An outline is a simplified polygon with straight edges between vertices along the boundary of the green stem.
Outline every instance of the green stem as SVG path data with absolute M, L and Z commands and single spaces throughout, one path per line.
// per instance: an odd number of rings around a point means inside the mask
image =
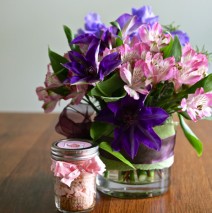
M 131 183 L 135 183 L 135 175 L 134 170 L 131 170 L 129 176 L 130 174 L 130 181 Z
M 86 99 L 87 99 L 87 103 L 89 103 L 94 110 L 98 113 L 99 111 L 99 109 L 93 104 L 88 95 L 85 95 Z
M 104 177 L 107 178 L 108 178 L 109 174 L 109 171 L 106 170 L 104 173 Z
M 154 179 L 154 174 L 155 176 L 154 171 L 155 170 L 148 170 L 147 172 L 147 176 L 149 181 L 153 181 Z
M 138 169 L 137 171 L 138 179 L 140 182 L 145 181 L 147 177 L 147 172 L 144 170 L 142 170 Z
M 118 180 L 122 182 L 123 180 L 124 182 L 124 176 L 125 172 L 121 171 L 118 171 Z

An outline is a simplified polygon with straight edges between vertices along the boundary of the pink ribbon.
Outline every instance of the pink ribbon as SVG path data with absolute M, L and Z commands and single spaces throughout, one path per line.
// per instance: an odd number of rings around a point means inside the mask
M 66 162 L 52 160 L 51 171 L 55 172 L 54 173 L 54 176 L 61 178 L 61 180 L 60 181 L 70 187 L 73 180 L 74 180 L 82 173 L 99 174 L 103 174 L 103 173 L 105 170 L 105 166 L 98 156 L 97 156 L 93 158 L 85 161 L 83 164 L 78 165 Z

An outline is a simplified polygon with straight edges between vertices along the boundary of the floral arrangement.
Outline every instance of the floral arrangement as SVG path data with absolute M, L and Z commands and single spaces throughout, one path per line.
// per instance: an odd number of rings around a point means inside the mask
M 158 23 L 159 17 L 154 15 L 150 6 L 145 6 L 138 9 L 132 9 L 132 14 L 123 14 L 107 26 L 101 22 L 99 15 L 90 12 L 85 18 L 85 28 L 79 30 L 74 37 L 72 31 L 65 25 L 64 29 L 70 49 L 63 57 L 49 49 L 50 62 L 45 81 L 45 87 L 38 87 L 36 91 L 40 101 L 44 101 L 43 108 L 45 112 L 51 112 L 61 99 L 70 100 L 68 105 L 61 114 L 56 130 L 69 137 L 78 132 L 81 136 L 89 137 L 103 149 L 130 166 L 138 151 L 140 145 L 143 145 L 149 149 L 159 151 L 161 147 L 162 140 L 158 133 L 157 128 L 169 122 L 173 113 L 178 113 L 180 124 L 188 140 L 200 156 L 202 152 L 202 143 L 189 128 L 183 118 L 195 121 L 211 117 L 212 95 L 212 75 L 208 73 L 208 60 L 206 51 L 195 50 L 190 44 L 188 34 L 170 25 L 162 26 Z M 77 124 L 71 117 L 67 125 L 67 109 L 71 109 L 83 117 Z M 82 130 L 86 134 L 82 135 Z

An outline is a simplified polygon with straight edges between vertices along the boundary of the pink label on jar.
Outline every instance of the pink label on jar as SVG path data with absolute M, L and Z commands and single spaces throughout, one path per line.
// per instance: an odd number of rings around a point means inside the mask
M 60 141 L 57 145 L 58 147 L 66 149 L 79 149 L 86 148 L 92 146 L 90 143 L 81 141 Z

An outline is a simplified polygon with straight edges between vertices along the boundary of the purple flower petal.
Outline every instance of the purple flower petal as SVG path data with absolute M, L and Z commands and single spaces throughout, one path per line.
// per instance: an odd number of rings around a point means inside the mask
M 139 96 L 139 101 L 135 100 L 131 97 L 130 96 L 126 96 L 122 99 L 119 100 L 119 101 L 108 103 L 107 107 L 114 113 L 115 116 L 117 112 L 117 111 L 121 109 L 125 108 L 125 106 L 126 106 L 132 110 L 133 111 L 139 108 L 143 107 L 143 102 L 145 98 L 144 94 Z
M 140 137 L 137 137 L 135 130 L 136 128 L 137 127 L 133 126 L 128 130 L 128 134 L 126 136 L 128 137 L 128 141 L 127 143 L 124 141 L 123 147 L 126 152 L 129 152 L 130 149 L 130 157 L 133 159 L 136 155 L 138 151 L 140 143 Z
M 100 16 L 96 13 L 89 13 L 85 18 L 85 28 L 87 31 L 94 32 L 98 32 L 103 29 L 106 28 L 104 24 L 101 21 Z
M 108 103 L 107 107 L 113 112 L 116 117 L 116 114 L 120 106 L 119 107 L 120 103 L 119 105 L 120 102 L 110 102 L 112 103 Z
M 106 28 L 106 26 L 101 22 L 100 17 L 98 14 L 94 13 L 89 13 L 85 18 L 85 30 L 80 29 L 78 30 L 78 34 L 92 33 L 93 34 L 99 38 L 100 34 L 101 36 L 101 31 L 104 31 Z
M 156 134 L 152 128 L 148 128 L 148 129 L 145 128 L 140 125 L 136 125 L 137 129 L 135 132 L 135 136 L 139 141 L 140 139 L 140 142 L 146 146 L 151 149 L 153 149 L 157 151 L 159 151 L 161 146 L 161 141 L 160 137 Z
M 70 80 L 70 83 L 73 84 L 78 83 L 76 82 L 81 82 L 84 80 L 79 76 L 72 76 Z
M 179 36 L 178 37 L 182 46 L 185 46 L 188 42 L 189 44 L 189 37 L 185 32 L 178 30 L 174 31 L 171 32 L 171 33 L 173 37 L 175 36 Z
M 120 129 L 122 128 L 116 128 L 114 131 L 114 140 L 112 142 L 111 147 L 116 151 L 120 151 L 122 147 L 122 146 L 124 139 L 126 143 L 127 142 L 127 138 L 125 136 L 125 132 Z
M 148 24 L 152 25 L 157 22 L 158 22 L 159 17 L 154 15 L 153 11 L 152 13 L 152 8 L 149 6 L 144 6 L 138 9 L 133 8 L 132 10 L 132 14 L 137 16 L 140 23 L 143 24 Z
M 118 22 L 123 34 L 122 36 L 126 37 L 127 35 L 131 35 L 141 24 L 142 23 L 138 21 L 138 17 L 136 16 L 135 16 L 128 14 L 124 14 L 122 15 L 115 21 Z
M 71 70 L 72 66 L 72 63 L 70 62 L 63 64 L 63 67 L 68 68 L 66 69 Z
M 95 68 L 97 67 L 98 59 L 99 50 L 100 44 L 100 40 L 96 38 L 94 39 L 93 39 L 89 46 L 88 50 L 86 54 L 86 57 L 87 61 L 89 61 L 94 69 Z
M 100 113 L 96 116 L 95 120 L 97 121 L 101 121 L 109 123 L 114 123 L 114 116 L 113 114 L 107 106 L 106 109 L 105 107 L 102 111 L 101 109 Z
M 116 22 L 118 22 L 121 29 L 125 26 L 125 25 L 133 16 L 129 14 L 126 13 L 120 16 L 116 19 Z
M 169 115 L 166 111 L 161 108 L 153 107 L 143 107 L 139 113 L 139 120 L 147 127 L 151 126 L 152 127 L 163 124 L 163 123 L 169 116 Z
M 124 131 L 123 132 L 123 128 L 119 127 L 121 128 L 116 128 L 114 132 L 114 140 L 111 145 L 114 150 L 119 151 L 122 149 L 127 153 L 129 154 L 132 159 L 136 156 L 138 149 L 140 145 L 139 138 L 135 137 L 134 131 L 134 127 L 131 128 Z
M 121 63 L 121 59 L 119 53 L 112 53 L 104 57 L 102 61 L 100 63 L 99 67 L 99 71 L 100 79 L 103 80 L 105 76 L 109 75 L 111 72 L 115 70 L 115 68 L 117 68 Z
M 86 33 L 87 34 L 80 35 L 78 36 L 74 39 L 73 39 L 71 43 L 74 44 L 88 44 L 95 38 L 96 38 L 94 35 Z
M 86 64 L 87 63 L 85 58 L 84 57 L 84 56 L 79 53 L 75 51 L 70 51 L 68 54 L 69 57 L 71 61 L 74 61 L 81 64 Z
M 82 65 L 78 63 L 74 62 L 69 62 L 65 64 L 63 64 L 64 67 L 70 70 L 74 73 L 78 75 L 81 75 L 82 71 L 84 70 Z

